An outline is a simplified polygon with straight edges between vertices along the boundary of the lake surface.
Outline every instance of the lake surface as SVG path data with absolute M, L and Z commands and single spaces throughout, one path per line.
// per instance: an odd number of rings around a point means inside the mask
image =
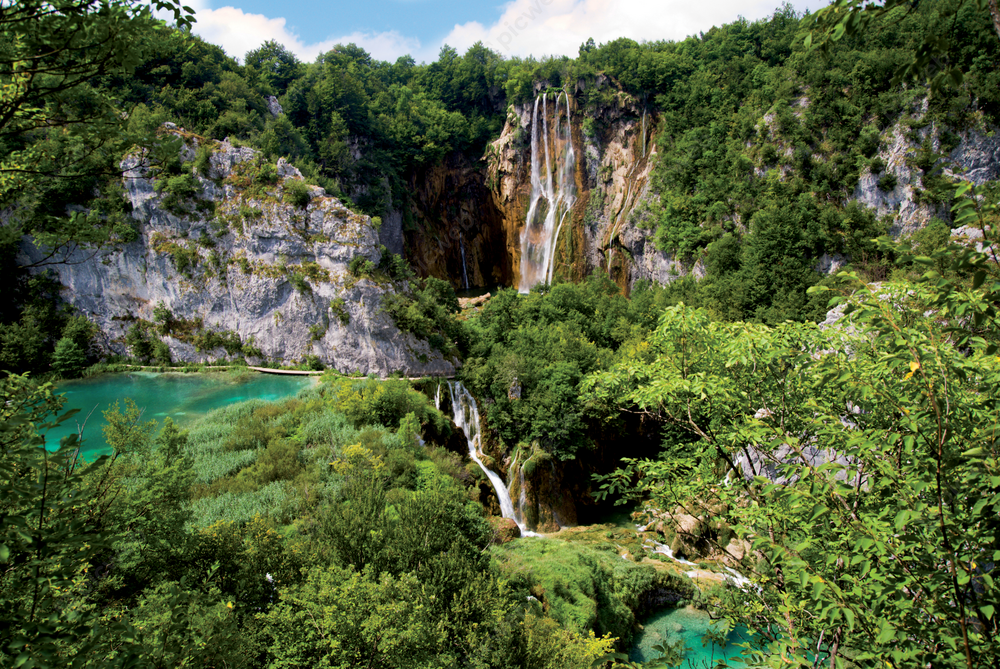
M 638 662 L 648 661 L 661 656 L 652 646 L 682 641 L 689 650 L 685 654 L 682 669 L 705 669 L 713 666 L 718 659 L 739 657 L 743 649 L 738 645 L 749 640 L 749 635 L 745 629 L 735 629 L 729 633 L 726 646 L 721 646 L 713 644 L 703 645 L 703 636 L 713 627 L 720 628 L 723 623 L 719 621 L 713 622 L 706 612 L 689 607 L 666 609 L 651 616 L 643 622 L 644 628 L 635 638 L 633 647 L 630 653 L 630 660 Z
M 143 421 L 154 419 L 161 423 L 168 415 L 181 427 L 213 410 L 233 403 L 252 399 L 275 400 L 293 396 L 300 390 L 316 382 L 314 377 L 254 374 L 240 381 L 225 373 L 193 374 L 136 372 L 104 375 L 90 379 L 66 381 L 58 384 L 55 392 L 66 397 L 65 409 L 80 409 L 77 414 L 45 435 L 48 448 L 56 448 L 61 437 L 77 432 L 79 426 L 84 425 L 82 454 L 88 459 L 111 452 L 103 437 L 103 412 L 118 401 L 124 411 L 124 398 L 131 398 L 143 411 Z

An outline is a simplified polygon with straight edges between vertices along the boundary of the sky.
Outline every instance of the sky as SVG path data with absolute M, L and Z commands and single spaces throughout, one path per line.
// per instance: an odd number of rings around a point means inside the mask
M 580 45 L 592 37 L 599 45 L 624 36 L 638 41 L 679 40 L 742 17 L 752 21 L 772 15 L 780 0 L 511 0 L 503 3 L 498 0 L 288 0 L 279 3 L 272 0 L 185 0 L 185 4 L 196 10 L 194 32 L 240 60 L 246 52 L 274 39 L 308 63 L 338 43 L 355 43 L 377 59 L 391 61 L 408 54 L 418 62 L 433 62 L 445 43 L 462 54 L 478 40 L 505 57 L 576 56 Z M 792 0 L 796 11 L 815 11 L 826 4 L 825 0 Z

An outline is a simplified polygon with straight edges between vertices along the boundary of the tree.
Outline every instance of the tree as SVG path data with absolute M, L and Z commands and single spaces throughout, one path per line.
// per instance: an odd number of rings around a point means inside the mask
M 746 545 L 739 567 L 753 582 L 733 591 L 723 610 L 727 619 L 756 631 L 753 653 L 759 663 L 780 656 L 796 665 L 844 666 L 845 657 L 860 667 L 891 661 L 893 666 L 990 666 L 1000 654 L 1000 622 L 992 567 L 1000 560 L 1000 450 L 992 434 L 1000 415 L 1000 360 L 997 356 L 999 283 L 993 259 L 969 249 L 951 248 L 942 253 L 957 276 L 974 277 L 971 283 L 944 279 L 933 269 L 915 286 L 873 288 L 860 284 L 841 326 L 823 332 L 809 323 L 774 326 L 711 323 L 704 312 L 680 306 L 666 311 L 648 343 L 657 354 L 651 365 L 628 361 L 587 381 L 592 396 L 608 401 L 624 396 L 626 408 L 655 416 L 696 440 L 696 458 L 632 462 L 603 480 L 602 494 L 624 493 L 649 500 L 668 512 L 699 517 L 717 527 L 730 527 Z M 727 532 L 708 537 L 715 551 L 732 551 Z
M 258 75 L 260 79 L 271 87 L 278 96 L 283 95 L 293 81 L 303 75 L 304 68 L 298 59 L 286 48 L 273 40 L 268 40 L 262 46 L 247 53 L 243 62 L 252 75 Z
M 955 29 L 959 14 L 965 10 L 987 13 L 1000 39 L 1000 10 L 997 0 L 960 0 L 952 3 L 935 2 L 933 6 L 940 16 L 936 26 L 927 31 L 907 62 L 896 69 L 893 82 L 914 81 L 921 83 L 928 79 L 932 92 L 940 91 L 948 82 L 961 83 L 964 76 L 962 67 L 949 59 L 952 43 L 947 32 Z M 810 28 L 803 38 L 806 48 L 819 47 L 826 51 L 835 43 L 843 39 L 862 35 L 879 23 L 899 20 L 906 15 L 933 4 L 928 2 L 912 2 L 908 0 L 884 0 L 878 3 L 865 0 L 836 0 L 806 19 L 806 27 Z
M 0 430 L 0 631 L 0 662 L 7 667 L 86 666 L 107 648 L 106 628 L 98 627 L 99 613 L 85 604 L 89 566 L 111 544 L 94 517 L 88 513 L 93 492 L 83 485 L 84 479 L 107 467 L 106 457 L 89 464 L 78 461 L 78 441 L 75 435 L 65 438 L 55 451 L 45 447 L 43 435 L 47 429 L 71 417 L 68 413 L 56 418 L 61 402 L 48 383 L 37 387 L 25 376 L 8 375 L 0 389 L 0 406 L 4 406 Z
M 57 341 L 53 355 L 53 369 L 61 375 L 65 377 L 71 377 L 77 375 L 83 368 L 86 364 L 86 355 L 84 352 L 74 340 L 68 337 L 64 337 Z
M 111 211 L 99 203 L 90 211 L 65 212 L 66 200 L 78 204 L 91 198 L 94 190 L 104 187 L 95 177 L 121 174 L 117 164 L 125 150 L 138 139 L 121 131 L 128 111 L 121 109 L 117 98 L 101 85 L 110 75 L 130 73 L 144 56 L 157 48 L 158 40 L 174 36 L 152 14 L 152 8 L 172 13 L 180 29 L 193 24 L 192 10 L 182 6 L 179 0 L 155 0 L 151 4 L 132 0 L 23 0 L 0 8 L 0 207 L 18 205 L 6 225 L 0 248 L 6 255 L 26 233 L 52 252 L 41 263 L 52 261 L 57 253 L 75 245 L 103 242 L 122 229 L 121 196 L 107 198 Z M 150 145 L 152 137 L 145 137 L 137 143 Z

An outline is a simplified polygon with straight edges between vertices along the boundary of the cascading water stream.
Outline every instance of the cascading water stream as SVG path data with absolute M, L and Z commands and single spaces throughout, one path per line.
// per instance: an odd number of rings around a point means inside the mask
M 486 467 L 479 456 L 480 437 L 479 424 L 479 414 L 477 404 L 469 391 L 458 381 L 447 381 L 452 404 L 453 420 L 466 436 L 469 449 L 469 455 L 483 471 L 492 484 L 499 501 L 503 517 L 514 521 L 518 526 L 523 536 L 538 536 L 536 533 L 529 531 L 524 523 L 518 520 L 509 492 L 498 474 Z M 440 400 L 436 395 L 436 405 L 439 406 Z
M 570 212 L 575 201 L 575 186 L 574 182 L 575 154 L 572 143 L 571 109 L 568 94 L 561 92 L 555 97 L 552 135 L 549 130 L 547 92 L 536 98 L 532 114 L 531 137 L 531 198 L 528 212 L 521 236 L 521 258 L 519 292 L 526 293 L 540 282 L 553 282 L 556 242 L 562 226 Z M 560 102 L 565 97 L 565 124 Z M 539 124 L 539 106 L 541 106 L 541 124 Z
M 464 290 L 469 291 L 469 283 L 467 274 L 466 261 L 465 251 L 464 244 L 464 238 L 460 236 L 460 247 L 462 263 L 463 281 Z
M 644 158 L 646 154 L 647 134 L 647 113 L 644 107 L 643 114 L 641 124 L 641 154 Z

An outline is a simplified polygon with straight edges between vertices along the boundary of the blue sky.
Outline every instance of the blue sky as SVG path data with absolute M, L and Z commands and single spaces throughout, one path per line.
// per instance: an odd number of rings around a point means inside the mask
M 270 0 L 195 0 L 185 3 L 197 10 L 195 32 L 237 58 L 271 38 L 283 44 L 307 62 L 338 43 L 354 42 L 379 59 L 393 60 L 403 55 L 411 55 L 419 62 L 432 62 L 445 42 L 462 53 L 478 40 L 505 56 L 576 55 L 579 45 L 592 36 L 599 44 L 621 37 L 643 40 L 679 39 L 743 17 L 753 21 L 771 15 L 779 4 L 778 0 L 520 0 L 497 1 L 413 0 L 363 0 L 328 2 L 313 0 L 291 0 L 281 3 Z M 814 11 L 827 3 L 822 0 L 796 0 L 791 4 L 799 11 Z

